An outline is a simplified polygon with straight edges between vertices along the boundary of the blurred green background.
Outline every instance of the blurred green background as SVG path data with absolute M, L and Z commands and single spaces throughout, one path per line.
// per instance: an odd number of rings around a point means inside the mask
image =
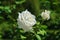
M 0 40 L 5 40 L 3 39 L 8 40 L 60 40 L 60 0 L 0 0 Z M 35 15 L 36 17 L 37 22 L 35 26 L 34 24 L 33 30 L 34 28 L 34 32 L 38 35 L 33 34 L 35 33 L 30 32 L 26 32 L 24 33 L 22 29 L 18 28 L 17 22 L 18 12 L 21 12 L 27 9 L 28 9 L 31 13 Z M 45 10 L 50 10 L 51 11 L 51 15 L 49 16 L 51 16 L 50 20 L 47 20 L 43 21 L 40 15 L 42 11 L 44 11 Z

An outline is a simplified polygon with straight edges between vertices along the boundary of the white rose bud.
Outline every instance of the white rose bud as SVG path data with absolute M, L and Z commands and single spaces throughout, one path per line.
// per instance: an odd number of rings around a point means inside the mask
M 46 11 L 41 13 L 41 17 L 45 20 L 49 20 L 50 18 L 50 11 L 46 10 L 44 10 Z
M 25 32 L 28 31 L 33 30 L 32 27 L 32 26 L 36 24 L 35 16 L 31 14 L 28 10 L 23 11 L 21 14 L 20 12 L 17 20 L 18 24 L 18 27 L 23 29 Z

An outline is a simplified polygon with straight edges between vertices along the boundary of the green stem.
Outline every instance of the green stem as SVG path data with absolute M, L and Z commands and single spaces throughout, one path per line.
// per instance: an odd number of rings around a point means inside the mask
M 33 31 L 35 30 L 30 31 L 33 33 L 34 33 L 35 37 L 36 35 L 37 40 L 41 40 L 41 37 L 37 34 Z
M 34 12 L 36 16 L 38 16 L 40 12 L 40 5 L 39 0 L 29 0 L 30 4 L 31 2 L 31 8 L 32 6 L 33 14 Z

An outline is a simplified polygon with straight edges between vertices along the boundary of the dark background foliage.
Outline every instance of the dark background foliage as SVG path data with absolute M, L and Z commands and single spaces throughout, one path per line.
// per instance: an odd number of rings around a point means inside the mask
M 3 40 L 1 39 L 12 40 L 36 40 L 40 38 L 42 40 L 60 40 L 60 0 L 0 0 L 0 39 Z M 23 30 L 17 27 L 18 26 L 17 23 L 18 12 L 21 12 L 25 10 L 28 9 L 31 13 L 35 15 L 36 17 L 37 22 L 35 26 L 34 24 L 34 27 L 33 27 L 36 34 L 37 32 L 38 36 L 37 37 L 33 34 L 35 33 L 28 32 L 24 33 Z M 50 13 L 51 17 L 50 20 L 46 21 L 48 20 L 43 21 L 40 15 L 42 11 L 44 11 L 45 10 L 50 10 L 51 11 L 51 15 Z

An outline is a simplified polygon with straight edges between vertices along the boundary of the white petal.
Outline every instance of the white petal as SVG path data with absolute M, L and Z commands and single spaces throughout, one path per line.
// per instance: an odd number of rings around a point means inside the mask
M 32 26 L 36 24 L 35 16 L 31 14 L 32 13 L 27 10 L 23 11 L 21 14 L 20 12 L 17 20 L 18 22 L 18 26 L 24 30 L 25 31 L 27 31 L 32 30 Z

